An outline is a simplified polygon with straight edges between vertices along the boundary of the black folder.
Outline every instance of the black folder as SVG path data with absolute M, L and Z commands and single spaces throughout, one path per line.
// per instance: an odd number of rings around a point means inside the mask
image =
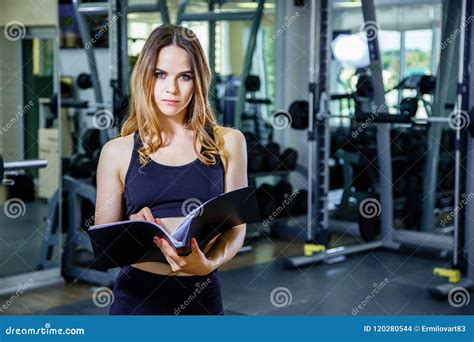
M 120 267 L 136 263 L 151 261 L 167 263 L 166 259 L 159 248 L 153 242 L 154 235 L 166 239 L 176 250 L 178 255 L 187 255 L 191 253 L 191 239 L 195 237 L 201 250 L 217 235 L 221 234 L 233 227 L 245 223 L 249 224 L 261 221 L 254 187 L 244 187 L 218 196 L 202 204 L 186 216 L 181 223 L 171 235 L 157 223 L 139 220 L 131 221 L 124 221 L 92 226 L 87 231 L 90 237 L 95 257 L 92 267 L 103 270 L 115 267 Z

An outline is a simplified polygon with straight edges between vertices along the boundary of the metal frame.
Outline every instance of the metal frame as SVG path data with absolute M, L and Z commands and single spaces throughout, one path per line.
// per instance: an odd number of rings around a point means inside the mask
M 470 199 L 462 209 L 460 215 L 455 216 L 456 221 L 454 235 L 454 252 L 452 266 L 453 269 L 463 269 L 459 261 L 460 257 L 466 258 L 466 263 L 464 271 L 459 282 L 443 284 L 432 287 L 428 289 L 429 293 L 436 297 L 446 298 L 452 290 L 460 287 L 472 292 L 474 289 L 474 243 L 472 243 L 474 236 L 474 203 Z M 465 30 L 462 30 L 460 40 L 460 64 L 463 68 L 459 68 L 458 80 L 461 90 L 465 87 L 465 93 L 459 92 L 457 102 L 459 109 L 467 112 L 471 111 L 474 106 L 474 88 L 467 86 L 474 83 L 474 72 L 470 66 L 474 63 L 474 44 L 471 43 L 474 36 L 474 27 L 471 23 Z M 474 146 L 474 136 L 465 131 L 461 132 L 458 128 L 457 133 L 456 165 L 462 164 L 462 173 L 456 176 L 455 184 L 461 184 L 460 188 L 464 189 L 466 194 L 474 194 L 474 157 L 472 153 Z M 461 19 L 463 23 L 466 17 L 471 17 L 474 13 L 474 0 L 462 0 L 462 10 Z M 460 191 L 456 197 L 459 202 Z
M 469 201 L 461 217 L 461 221 L 460 225 L 465 233 L 464 240 L 467 243 L 459 248 L 468 258 L 467 269 L 459 285 L 469 289 L 474 289 L 474 243 L 472 243 L 474 236 L 474 218 L 472 214 L 474 211 L 474 203 Z M 472 176 L 474 173 L 474 157 L 471 152 L 474 148 L 474 138 L 471 134 L 466 136 L 467 141 L 465 155 L 467 158 L 465 162 L 463 175 L 466 192 L 466 194 L 474 193 L 474 179 Z M 474 25 L 470 24 L 468 31 L 468 37 L 464 41 L 466 45 L 464 52 L 464 69 L 466 73 L 467 84 L 474 84 L 474 70 L 468 66 L 474 64 L 474 44 L 471 43 L 474 36 Z M 464 97 L 462 108 L 466 110 L 473 108 L 474 104 L 474 88 L 468 87 L 467 96 Z M 466 8 L 464 18 L 474 15 L 474 0 L 463 0 Z
M 235 11 L 215 12 L 215 5 L 218 0 L 209 0 L 209 11 L 202 13 L 186 13 L 186 8 L 189 2 L 188 0 L 181 0 L 179 4 L 176 21 L 178 26 L 184 21 L 208 21 L 209 25 L 209 63 L 212 75 L 215 75 L 215 55 L 213 48 L 215 45 L 215 25 L 216 21 L 221 21 L 242 20 L 240 21 L 252 20 L 252 25 L 248 43 L 245 52 L 244 64 L 241 75 L 241 87 L 239 87 L 238 100 L 237 99 L 234 121 L 234 127 L 240 128 L 240 117 L 244 110 L 246 94 L 244 84 L 245 80 L 250 73 L 252 65 L 252 60 L 256 46 L 257 34 L 260 27 L 264 9 L 265 0 L 258 0 L 257 9 L 254 11 Z M 213 78 L 210 93 L 216 94 L 214 78 Z M 217 2 L 222 5 L 226 0 Z
M 119 271 L 118 267 L 107 271 L 102 271 L 88 267 L 75 265 L 76 248 L 80 247 L 92 253 L 92 246 L 89 238 L 81 226 L 81 200 L 87 200 L 94 204 L 96 199 L 96 189 L 90 184 L 86 183 L 82 180 L 73 178 L 69 176 L 63 176 L 64 188 L 64 194 L 68 199 L 68 212 L 69 224 L 67 228 L 66 239 L 64 243 L 64 250 L 62 258 L 61 272 L 64 277 L 76 280 L 84 280 L 93 283 L 108 285 L 112 283 Z
M 455 232 L 454 237 L 439 235 L 433 236 L 433 233 L 412 231 L 400 229 L 395 230 L 393 226 L 393 207 L 391 157 L 390 142 L 390 122 L 396 122 L 396 116 L 380 114 L 373 120 L 377 127 L 377 141 L 379 172 L 383 175 L 380 179 L 381 229 L 381 237 L 379 241 L 352 246 L 347 246 L 324 250 L 320 253 L 309 256 L 286 259 L 287 266 L 294 267 L 312 264 L 330 258 L 372 250 L 380 247 L 398 251 L 402 246 L 419 247 L 440 250 L 442 254 L 447 251 L 457 255 L 457 242 L 459 238 L 458 218 L 455 219 Z M 374 32 L 375 39 L 368 39 L 369 52 L 371 63 L 370 67 L 374 88 L 374 104 L 378 109 L 385 105 L 382 75 L 382 67 L 380 61 L 380 51 L 378 43 L 378 33 Z M 311 183 L 313 173 L 311 169 L 313 167 L 312 158 L 313 151 L 312 146 L 313 133 L 311 128 L 313 118 L 310 114 L 308 138 L 309 142 L 309 153 L 308 158 L 309 162 L 308 175 L 310 190 L 314 188 L 316 192 L 314 198 L 325 201 L 324 186 L 322 182 Z M 314 241 L 318 231 L 314 232 L 312 227 L 325 228 L 324 216 L 310 209 L 316 205 L 311 200 L 311 192 L 309 192 L 308 199 L 309 208 L 308 215 L 307 239 Z M 311 45 L 317 36 L 321 40 L 320 52 L 324 53 L 326 47 L 325 43 L 330 36 L 324 31 L 315 36 L 314 21 L 313 17 L 320 8 L 312 0 Z M 375 11 L 373 0 L 362 1 L 362 9 L 365 22 L 376 22 Z M 315 114 L 313 103 L 318 105 L 318 101 L 314 101 L 316 95 L 325 96 L 324 90 L 315 91 L 315 86 L 310 83 L 309 106 L 309 112 Z M 314 66 L 319 65 L 321 71 L 321 62 L 310 57 L 310 81 L 313 74 Z M 455 192 L 456 196 L 455 205 L 459 204 L 460 187 L 459 176 L 457 176 Z M 430 117 L 429 122 L 448 123 L 448 117 Z M 457 142 L 456 161 L 460 160 L 459 128 L 457 134 Z M 324 169 L 320 168 L 315 170 L 316 178 L 324 177 Z M 321 112 L 321 107 L 318 115 L 320 120 L 326 120 L 331 116 Z M 462 83 L 462 73 L 458 74 L 458 81 Z M 324 98 L 320 102 L 320 106 L 324 106 Z M 322 145 L 323 149 L 329 149 L 328 145 Z M 321 136 L 322 132 L 317 132 L 316 137 Z M 458 163 L 456 166 L 458 174 L 460 168 Z M 451 45 L 450 49 L 455 49 L 455 44 Z M 382 121 L 389 117 L 391 121 Z M 446 72 L 440 69 L 440 73 Z M 455 264 L 458 258 L 454 258 Z
M 84 43 L 91 40 L 90 31 L 85 15 L 102 15 L 106 14 L 111 18 L 116 18 L 116 23 L 110 31 L 109 40 L 109 48 L 111 56 L 111 64 L 112 68 L 110 85 L 112 86 L 114 92 L 118 92 L 123 96 L 128 96 L 129 92 L 129 65 L 127 36 L 127 17 L 128 13 L 141 12 L 160 12 L 163 23 L 169 23 L 169 12 L 167 7 L 166 0 L 156 0 L 156 4 L 144 4 L 128 6 L 128 0 L 112 0 L 108 3 L 101 2 L 95 3 L 82 3 L 81 0 L 73 0 L 73 5 L 77 15 L 78 25 L 81 38 Z M 101 87 L 101 83 L 97 71 L 97 65 L 93 45 L 84 52 L 86 52 L 89 65 L 96 103 L 104 103 Z M 110 109 L 120 107 L 115 104 L 116 99 L 114 95 L 107 103 Z M 108 139 L 104 130 L 102 136 L 102 143 L 105 143 Z M 118 117 L 121 113 L 114 113 Z
M 428 150 L 426 156 L 426 169 L 423 187 L 423 204 L 421 230 L 428 231 L 432 230 L 433 224 L 433 211 L 435 206 L 436 196 L 436 191 L 433 191 L 437 185 L 439 157 L 440 151 L 439 146 L 439 142 L 441 138 L 442 129 L 442 125 L 432 125 L 428 131 Z M 455 87 L 446 87 L 445 84 L 456 84 L 458 76 L 458 65 L 455 63 L 439 63 L 434 100 L 432 108 L 432 113 L 437 116 L 443 117 L 447 117 L 453 109 L 446 109 L 446 104 L 456 102 L 456 91 Z M 444 1 L 443 6 L 444 17 L 441 35 L 442 41 L 446 41 L 453 32 L 458 29 L 461 18 L 461 2 L 457 1 Z M 440 61 L 456 61 L 459 57 L 459 51 L 461 38 L 461 34 L 445 48 L 441 50 Z
M 308 131 L 308 138 L 310 142 L 308 148 L 308 211 L 307 234 L 307 242 L 325 245 L 329 243 L 328 224 L 328 214 L 326 208 L 329 185 L 329 168 L 328 164 L 330 140 L 329 121 L 326 117 L 329 113 L 329 78 L 331 58 L 330 53 L 330 42 L 332 34 L 330 23 L 332 0 L 323 0 L 316 3 L 312 2 L 311 31 L 314 35 L 311 43 L 313 48 L 310 52 L 310 60 L 314 61 L 310 65 L 310 80 L 309 87 L 311 108 Z M 314 49 L 315 37 L 320 37 L 320 46 L 318 50 Z M 313 231 L 313 210 L 316 217 Z M 313 185 L 313 173 L 317 174 Z M 313 153 L 315 157 L 313 163 Z M 316 64 L 320 67 L 315 68 Z

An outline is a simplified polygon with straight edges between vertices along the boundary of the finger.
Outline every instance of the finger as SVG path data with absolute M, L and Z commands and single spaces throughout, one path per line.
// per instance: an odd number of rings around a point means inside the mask
M 163 252 L 164 253 L 168 256 L 173 259 L 173 260 L 179 267 L 183 267 L 186 265 L 186 261 L 184 257 L 179 256 L 175 249 L 164 239 L 161 239 L 160 245 L 161 245 Z
M 141 212 L 137 212 L 139 213 L 133 214 L 130 216 L 130 220 L 145 220 L 144 214 L 143 216 Z
M 172 269 L 173 272 L 179 272 L 181 269 L 181 267 L 177 264 L 170 258 L 165 255 L 165 257 L 168 263 Z
M 160 247 L 164 254 L 169 257 L 173 259 L 173 261 L 177 263 L 179 266 L 182 262 L 182 259 L 170 245 L 165 239 L 160 239 L 159 244 Z
M 202 256 L 203 255 L 204 255 L 200 249 L 197 242 L 195 238 L 192 238 L 191 243 L 191 250 L 193 254 Z
M 145 220 L 153 222 L 155 221 L 150 209 L 148 207 L 144 207 L 142 210 L 142 214 L 144 215 Z
M 163 245 L 164 244 L 160 242 L 160 238 L 156 236 L 155 236 L 153 240 L 156 246 L 161 250 L 167 261 L 173 269 L 173 270 L 180 269 L 180 267 L 173 258 L 171 258 L 168 254 L 167 255 L 168 251 Z
M 208 242 L 204 249 L 202 249 L 203 254 L 206 255 L 207 255 L 207 254 L 211 249 L 217 240 L 218 236 L 215 236 L 212 240 Z

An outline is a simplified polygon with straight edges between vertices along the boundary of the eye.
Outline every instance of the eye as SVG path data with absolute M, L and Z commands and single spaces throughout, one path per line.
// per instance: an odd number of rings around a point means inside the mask
M 181 75 L 182 80 L 187 81 L 188 81 L 192 80 L 192 76 L 188 74 L 185 74 Z
M 163 72 L 161 71 L 156 71 L 155 74 L 156 77 L 161 79 L 162 78 L 163 78 L 167 75 Z

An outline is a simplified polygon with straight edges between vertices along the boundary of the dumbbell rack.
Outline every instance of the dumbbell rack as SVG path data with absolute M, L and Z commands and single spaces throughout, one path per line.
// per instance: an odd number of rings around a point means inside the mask
M 286 179 L 290 173 L 295 172 L 299 173 L 305 177 L 307 173 L 307 169 L 302 166 L 297 164 L 295 170 L 281 170 L 264 172 L 260 172 L 252 173 L 248 174 L 249 182 L 249 186 L 256 186 L 256 179 L 260 178 L 271 177 L 280 177 Z M 258 237 L 268 233 L 267 228 L 261 223 L 255 223 L 247 226 L 247 230 L 246 237 L 247 240 Z M 307 215 L 298 215 L 294 216 L 273 219 L 268 227 L 268 229 L 275 224 L 279 224 L 295 220 L 299 221 L 305 218 Z

